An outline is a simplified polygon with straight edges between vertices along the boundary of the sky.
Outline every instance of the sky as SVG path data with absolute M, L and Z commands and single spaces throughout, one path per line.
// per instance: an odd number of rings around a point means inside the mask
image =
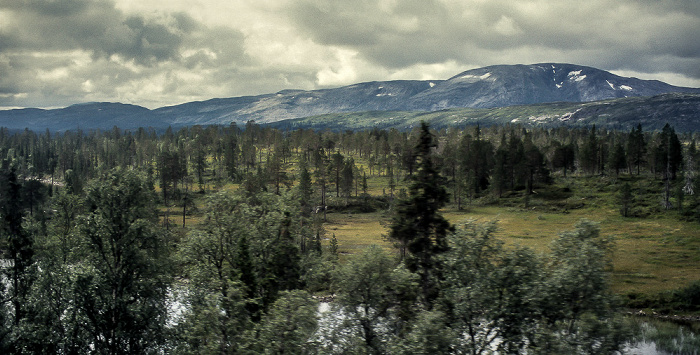
M 230 97 L 272 93 L 287 89 L 319 89 L 377 80 L 444 80 L 469 69 L 498 64 L 569 63 L 591 66 L 625 76 L 660 80 L 679 86 L 700 87 L 700 0 L 193 0 L 0 0 L 0 108 L 36 107 L 51 108 L 85 102 L 102 101 L 129 103 L 153 108 L 218 97 Z

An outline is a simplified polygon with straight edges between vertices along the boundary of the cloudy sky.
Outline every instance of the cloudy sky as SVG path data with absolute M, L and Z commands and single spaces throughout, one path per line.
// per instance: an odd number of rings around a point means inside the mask
M 563 62 L 592 66 L 626 76 L 662 80 L 675 85 L 700 87 L 700 0 L 195 0 L 0 0 L 0 108 L 21 107 L 61 107 L 76 103 L 94 101 L 118 101 L 153 108 L 196 100 L 277 92 L 284 89 L 311 89 L 341 86 L 363 81 L 404 79 L 446 79 L 468 69 L 497 64 L 525 64 L 545 62 Z

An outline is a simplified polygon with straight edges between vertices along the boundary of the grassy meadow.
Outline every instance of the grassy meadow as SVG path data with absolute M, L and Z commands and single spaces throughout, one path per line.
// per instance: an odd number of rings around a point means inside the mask
M 485 197 L 462 206 L 462 210 L 458 210 L 456 205 L 452 204 L 443 209 L 443 215 L 452 223 L 458 225 L 467 221 L 482 222 L 497 221 L 498 229 L 497 236 L 507 245 L 513 246 L 517 245 L 529 247 L 543 253 L 548 252 L 550 244 L 561 232 L 573 229 L 575 224 L 582 219 L 588 219 L 600 224 L 601 235 L 611 237 L 615 242 L 612 276 L 612 290 L 620 294 L 653 294 L 685 287 L 692 282 L 700 280 L 700 223 L 681 220 L 675 210 L 665 211 L 642 218 L 621 216 L 617 199 L 617 186 L 628 179 L 573 177 L 565 179 L 559 176 L 554 185 L 536 190 L 525 207 L 525 194 L 506 197 L 496 202 L 491 198 Z M 392 249 L 391 242 L 386 240 L 392 215 L 390 210 L 368 213 L 329 212 L 325 228 L 328 236 L 336 235 L 342 255 L 351 254 L 372 244 L 376 244 Z M 655 199 L 661 200 L 660 193 L 640 200 L 639 205 L 657 205 Z M 387 178 L 376 177 L 370 194 L 382 195 L 378 180 Z M 569 185 L 572 192 L 562 193 Z M 642 186 L 648 182 L 638 182 Z
M 543 253 L 548 252 L 550 244 L 561 232 L 572 229 L 579 220 L 588 219 L 600 224 L 601 234 L 613 238 L 615 242 L 612 276 L 612 291 L 622 295 L 636 294 L 651 295 L 682 288 L 700 279 L 700 223 L 682 220 L 676 210 L 663 211 L 660 206 L 662 186 L 661 181 L 622 175 L 618 177 L 596 177 L 570 176 L 565 178 L 558 174 L 551 185 L 538 187 L 529 197 L 523 192 L 513 192 L 499 199 L 487 194 L 477 199 L 462 202 L 462 209 L 458 210 L 454 201 L 443 209 L 443 215 L 452 223 L 458 225 L 467 221 L 483 222 L 497 221 L 498 230 L 497 235 L 508 246 L 526 246 Z M 392 251 L 392 243 L 386 239 L 393 214 L 391 202 L 407 190 L 407 183 L 400 176 L 391 199 L 387 176 L 367 176 L 368 194 L 374 199 L 384 201 L 374 212 L 362 213 L 355 208 L 344 207 L 346 198 L 336 197 L 335 186 L 331 183 L 328 187 L 328 209 L 324 242 L 326 246 L 333 235 L 338 239 L 341 262 L 374 243 Z M 205 205 L 205 196 L 215 191 L 236 191 L 238 184 L 224 184 L 218 187 L 208 183 L 205 195 L 195 194 L 195 210 L 188 213 L 185 225 L 189 228 L 202 222 Z M 635 199 L 635 208 L 642 217 L 622 217 L 619 211 L 618 194 L 619 188 L 623 182 L 630 182 L 638 195 Z M 161 207 L 161 215 L 167 210 L 171 225 L 182 227 L 182 208 L 174 205 L 168 208 Z M 357 159 L 357 167 L 367 172 L 363 159 Z M 349 199 L 351 206 L 358 203 L 358 198 Z
M 615 209 L 593 207 L 574 210 L 566 214 L 561 213 L 490 206 L 475 206 L 462 211 L 451 208 L 444 209 L 444 215 L 451 223 L 458 224 L 470 220 L 477 222 L 497 221 L 499 227 L 497 236 L 508 245 L 517 245 L 529 247 L 541 252 L 547 252 L 550 244 L 560 232 L 572 229 L 576 222 L 584 218 L 600 223 L 602 235 L 614 237 L 616 246 L 613 260 L 612 289 L 619 294 L 636 293 L 651 294 L 681 288 L 694 281 L 700 280 L 700 227 L 697 223 L 679 222 L 675 217 L 663 217 L 651 219 L 623 218 Z M 386 240 L 391 219 L 390 214 L 382 212 L 363 214 L 329 213 L 325 226 L 328 236 L 334 234 L 338 240 L 340 252 L 345 255 L 354 253 L 372 244 L 377 244 L 391 249 L 391 243 Z

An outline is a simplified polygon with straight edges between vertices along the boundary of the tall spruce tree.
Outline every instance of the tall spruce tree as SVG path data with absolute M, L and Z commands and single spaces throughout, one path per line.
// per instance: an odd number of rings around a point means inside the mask
M 581 165 L 584 171 L 590 175 L 595 174 L 598 168 L 599 148 L 599 141 L 596 132 L 596 128 L 594 124 L 588 136 L 584 142 L 581 148 L 581 153 L 579 159 Z
M 435 145 L 427 124 L 422 121 L 418 143 L 415 149 L 417 172 L 410 177 L 409 198 L 400 202 L 390 230 L 389 238 L 397 242 L 401 250 L 401 255 L 405 260 L 408 269 L 419 274 L 422 293 L 422 300 L 429 308 L 431 301 L 437 297 L 440 274 L 438 260 L 434 257 L 449 250 L 446 237 L 455 228 L 438 212 L 448 201 L 448 194 L 445 188 L 445 178 L 440 175 L 433 161 L 432 154 L 432 149 Z
M 629 165 L 630 174 L 632 172 L 634 167 L 636 167 L 637 175 L 640 175 L 641 165 L 645 163 L 644 157 L 647 149 L 647 145 L 642 129 L 641 124 L 639 124 L 636 129 L 632 129 L 628 137 L 627 146 L 627 161 Z
M 301 216 L 308 217 L 312 208 L 311 203 L 311 199 L 313 192 L 312 182 L 311 175 L 308 170 L 307 163 L 305 159 L 301 158 L 299 164 L 299 182 L 298 186 L 299 194 L 299 199 L 301 211 Z

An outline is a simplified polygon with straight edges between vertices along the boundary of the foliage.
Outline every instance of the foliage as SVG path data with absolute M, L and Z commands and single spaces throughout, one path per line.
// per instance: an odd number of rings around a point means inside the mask
M 307 292 L 299 290 L 284 291 L 271 307 L 269 311 L 262 319 L 258 326 L 256 352 L 262 354 L 313 354 L 316 346 L 312 339 L 317 329 L 317 321 L 316 316 L 318 305 Z
M 395 334 L 401 332 L 407 319 L 413 313 L 417 292 L 417 276 L 396 263 L 384 250 L 377 246 L 371 246 L 336 270 L 333 280 L 333 288 L 339 296 L 337 302 L 337 311 L 343 315 L 344 321 L 341 329 L 328 329 L 328 332 L 341 331 L 342 341 L 332 345 L 332 351 L 336 352 L 342 349 L 375 353 L 382 353 L 386 351 L 387 345 Z
M 21 205 L 21 185 L 17 178 L 15 169 L 7 165 L 5 160 L 0 175 L 0 251 L 2 251 L 2 271 L 0 280 L 2 284 L 0 298 L 2 305 L 3 311 L 9 311 L 0 318 L 2 328 L 0 328 L 0 346 L 9 351 L 20 351 L 22 334 L 19 330 L 20 324 L 30 315 L 26 307 L 26 303 L 30 297 L 32 285 L 35 277 L 33 267 L 35 250 L 33 236 L 25 230 L 22 224 L 24 214 Z
M 188 301 L 190 307 L 185 321 L 181 326 L 191 349 L 199 349 L 203 340 L 209 348 L 228 353 L 239 351 L 247 332 L 252 331 L 253 322 L 258 321 L 278 297 L 279 292 L 299 288 L 301 275 L 299 247 L 294 237 L 300 235 L 297 227 L 298 210 L 292 202 L 292 195 L 279 196 L 267 193 L 260 193 L 252 201 L 243 196 L 221 193 L 211 197 L 208 203 L 205 223 L 191 233 L 181 247 L 182 257 L 187 265 L 187 276 L 193 284 L 192 294 Z M 202 328 L 199 319 L 214 314 L 219 321 Z
M 628 289 L 670 284 L 649 269 L 661 262 L 675 273 L 696 261 L 693 221 L 700 212 L 697 193 L 695 134 L 678 134 L 669 126 L 658 132 L 643 131 L 640 124 L 630 132 L 594 129 L 493 126 L 430 131 L 425 124 L 407 131 L 281 131 L 249 122 L 243 131 L 235 127 L 193 127 L 158 135 L 152 130 L 49 134 L 0 132 L 0 157 L 6 158 L 1 170 L 0 199 L 2 271 L 0 295 L 0 353 L 222 353 L 299 352 L 478 353 L 494 347 L 504 353 L 605 353 L 616 349 L 625 334 L 609 290 L 612 245 L 591 222 L 580 222 L 574 231 L 563 232 L 546 255 L 511 243 L 533 244 L 539 252 L 564 225 L 585 214 L 602 221 L 607 234 L 621 234 L 626 248 L 641 246 L 635 260 L 644 260 L 644 272 L 624 254 L 614 287 Z M 696 284 L 672 292 L 630 299 L 629 304 L 696 311 Z M 454 231 L 443 215 L 455 220 L 465 215 L 448 204 L 448 187 L 458 210 L 468 198 L 470 213 L 489 219 L 500 213 L 512 236 L 500 243 L 496 225 L 468 223 Z M 309 294 L 322 295 L 335 292 L 334 311 L 342 320 L 323 335 L 317 328 L 328 323 L 316 316 L 317 302 Z M 389 244 L 361 251 L 361 247 L 378 242 L 378 233 L 390 224 L 390 238 L 400 246 L 403 263 L 395 259 Z M 182 227 L 167 224 L 167 205 L 179 201 L 185 208 Z M 668 180 L 667 195 L 678 211 L 663 211 L 658 202 Z M 200 194 L 187 194 L 191 182 L 199 183 Z M 674 254 L 673 264 L 662 259 L 658 253 Z M 672 285 L 693 279 L 693 275 L 681 275 Z
M 495 224 L 478 225 L 467 223 L 450 236 L 451 251 L 445 255 L 445 268 L 444 307 L 449 311 L 452 327 L 457 334 L 464 334 L 464 338 L 458 341 L 468 354 L 481 354 L 496 346 L 508 353 L 515 353 L 527 346 L 527 339 L 531 339 L 541 316 L 540 304 L 544 296 L 540 284 L 543 280 L 542 261 L 529 250 L 520 248 L 512 251 L 505 250 L 501 242 L 494 238 Z
M 505 249 L 500 241 L 494 238 L 495 224 L 478 225 L 467 223 L 450 237 L 451 251 L 445 255 L 446 279 L 444 289 L 443 308 L 449 311 L 450 327 L 457 334 L 464 334 L 463 338 L 457 337 L 454 341 L 468 354 L 482 354 L 496 348 L 505 353 L 518 353 L 529 350 L 538 353 L 607 353 L 620 347 L 626 336 L 625 329 L 613 316 L 612 299 L 607 290 L 605 269 L 611 247 L 609 241 L 599 237 L 596 226 L 587 221 L 581 221 L 574 231 L 562 233 L 553 245 L 552 256 L 544 258 L 525 248 Z
M 166 295 L 169 284 L 168 272 L 171 244 L 165 235 L 155 227 L 154 192 L 145 184 L 145 180 L 135 172 L 118 170 L 109 173 L 100 179 L 89 184 L 86 194 L 86 213 L 78 218 L 78 233 L 82 239 L 80 247 L 83 261 L 76 265 L 75 288 L 75 301 L 81 315 L 87 321 L 86 328 L 94 337 L 91 343 L 97 352 L 112 353 L 153 353 L 163 341 L 163 333 L 167 311 Z

